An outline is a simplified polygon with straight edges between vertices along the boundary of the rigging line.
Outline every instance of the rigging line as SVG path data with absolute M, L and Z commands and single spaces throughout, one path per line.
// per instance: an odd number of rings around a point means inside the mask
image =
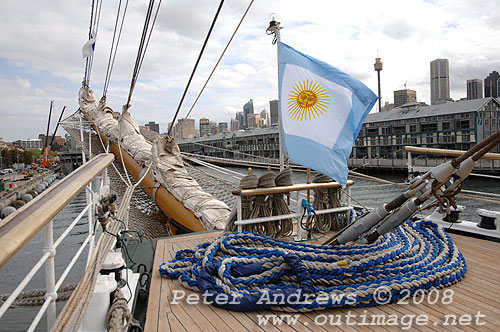
M 148 37 L 145 44 L 144 51 L 139 64 L 137 77 L 142 67 L 143 59 L 144 61 L 145 56 L 151 37 L 153 29 L 154 28 L 161 4 L 162 0 L 159 0 L 159 2 L 151 26 Z
M 344 188 L 339 189 L 341 190 L 343 194 L 344 194 L 350 198 L 358 204 L 364 209 L 366 209 L 370 210 L 370 208 L 366 207 L 362 202 L 358 200 L 354 197 L 347 192 L 349 191 L 342 189 Z
M 130 102 L 132 93 L 136 83 L 138 69 L 138 65 L 140 61 L 140 58 L 143 52 L 146 34 L 149 27 L 149 23 L 154 2 L 154 0 L 150 0 L 148 7 L 147 13 L 145 19 L 144 25 L 138 50 L 136 59 L 132 76 L 130 89 L 129 90 L 129 94 L 127 99 L 126 108 L 130 108 Z
M 221 1 L 214 18 L 207 35 L 199 55 L 192 72 L 188 82 L 181 99 L 173 119 L 171 124 L 168 130 L 168 135 L 170 135 L 171 131 L 179 112 L 186 94 L 191 82 L 198 65 L 200 61 L 205 48 L 207 44 L 214 26 L 216 22 L 221 9 L 224 2 L 224 0 L 221 0 Z
M 110 153 L 104 144 L 103 140 L 102 140 L 100 131 L 98 127 L 96 125 L 95 130 L 96 128 L 97 135 L 103 148 L 106 153 Z M 128 186 L 128 184 L 125 180 L 116 166 L 113 161 L 113 163 L 111 163 L 112 167 L 113 167 L 120 178 L 124 184 Z
M 94 10 L 95 0 L 93 0 L 91 6 L 91 11 L 89 27 L 89 39 L 91 38 L 93 25 Z M 84 86 L 88 86 L 88 80 L 87 80 L 89 68 L 90 57 L 87 57 L 86 60 L 85 72 L 84 77 Z
M 125 106 L 124 111 L 130 108 L 130 103 L 135 86 L 147 49 L 157 17 L 161 4 L 161 0 L 158 3 L 151 27 L 149 27 L 149 24 L 154 5 L 154 0 L 150 0 L 150 1 L 146 15 L 145 21 L 140 43 L 132 76 L 130 89 L 129 90 L 129 94 Z M 149 29 L 149 35 L 147 34 Z M 148 35 L 147 40 L 145 39 Z
M 205 166 L 210 167 L 215 169 L 221 173 L 229 175 L 238 179 L 238 180 L 247 175 L 230 169 L 222 167 L 215 164 L 210 163 L 194 157 L 189 156 L 182 152 L 181 153 L 181 157 L 195 162 L 203 166 Z
M 185 117 L 187 119 L 190 115 L 193 109 L 197 103 L 200 97 L 212 76 L 219 64 L 225 54 L 225 53 L 232 41 L 242 23 L 246 16 L 254 1 L 255 0 L 251 0 L 239 23 L 236 28 L 228 42 L 225 48 L 219 58 L 212 71 L 206 81 L 204 85 L 196 98 L 190 109 Z
M 118 143 L 119 151 L 121 160 L 129 186 L 133 186 L 132 185 L 128 171 L 124 161 L 121 144 L 121 140 L 123 116 L 124 114 L 130 106 L 130 101 L 132 93 L 138 73 L 138 62 L 140 58 L 145 52 L 143 52 L 145 36 L 146 36 L 152 11 L 154 4 L 154 0 L 150 0 L 144 26 L 142 35 L 137 56 L 130 89 L 128 99 L 126 104 L 122 110 L 122 115 L 119 120 L 119 125 L 120 127 Z M 156 14 L 158 13 L 159 7 L 158 5 Z M 127 5 L 129 1 L 127 0 Z M 158 3 L 161 4 L 161 1 Z M 156 21 L 156 15 L 155 18 Z M 121 28 L 120 31 L 121 34 Z
M 116 57 L 118 46 L 121 37 L 124 21 L 128 6 L 128 0 L 127 0 L 125 5 L 121 23 L 116 45 L 116 49 L 113 55 L 113 59 L 111 65 L 110 72 L 110 76 L 106 86 L 106 91 L 107 91 L 111 77 L 111 73 L 112 73 Z
M 207 172 L 206 172 L 199 168 L 186 161 L 183 161 L 186 165 L 201 173 L 207 177 L 214 180 L 216 184 L 211 183 L 211 185 L 218 186 L 226 185 L 233 186 L 237 186 L 239 182 L 239 178 L 238 181 L 232 181 L 219 178 Z
M 229 170 L 225 169 L 222 169 L 212 164 L 205 162 L 202 161 L 195 158 L 188 157 L 183 155 L 183 162 L 187 164 L 192 165 L 188 162 L 196 163 L 202 166 L 204 166 L 218 172 L 230 177 L 234 178 L 239 181 L 244 175 L 238 172 L 238 176 L 230 174 L 231 173 L 225 172 Z
M 120 0 L 118 6 L 118 7 L 113 34 L 112 43 L 108 60 L 107 68 L 106 73 L 103 90 L 103 98 L 106 96 L 108 83 L 108 79 L 110 75 L 110 65 L 114 48 L 116 35 L 117 27 L 119 19 L 120 14 L 119 16 L 122 1 Z
M 97 37 L 100 20 L 101 14 L 102 4 L 102 0 L 97 0 L 97 5 L 95 11 L 93 23 L 91 20 L 91 29 L 89 32 L 89 40 L 92 36 L 92 31 L 94 34 L 94 39 L 98 38 Z M 88 87 L 90 83 L 90 79 L 92 71 L 93 65 L 93 60 L 94 58 L 92 54 L 87 60 L 89 61 L 88 71 L 86 74 L 86 86 Z M 95 48 L 95 43 L 94 46 Z
M 113 67 L 116 54 L 118 47 L 119 42 L 124 21 L 128 4 L 128 0 L 126 2 L 122 18 L 122 20 L 118 38 L 117 37 L 117 31 L 118 23 L 120 18 L 120 14 L 122 2 L 122 0 L 120 0 L 119 3 L 114 27 L 112 43 L 109 56 L 108 61 L 105 80 L 104 84 L 102 100 L 103 99 L 105 100 Z M 117 40 L 116 45 L 115 44 L 115 39 Z
M 145 43 L 145 39 L 149 28 L 149 24 L 151 16 L 153 5 L 154 7 L 154 0 L 150 0 L 148 7 L 148 9 L 146 15 L 143 29 L 139 46 L 135 63 L 132 77 L 132 81 L 133 81 L 131 85 L 135 85 L 135 80 L 137 76 L 138 69 L 141 55 L 142 55 Z M 129 92 L 129 96 L 130 98 L 130 94 Z
M 123 116 L 121 116 L 118 123 L 120 129 L 119 132 L 119 136 L 117 142 L 118 145 L 121 162 L 124 169 L 126 178 L 130 188 L 132 185 L 127 168 L 124 162 L 124 161 L 121 144 L 122 136 L 121 137 L 122 132 L 122 128 Z
M 277 162 L 277 159 L 275 158 L 268 157 L 262 156 L 258 156 L 247 153 L 234 150 L 227 149 L 214 146 L 193 141 L 188 143 L 193 144 L 211 148 L 222 151 L 235 153 L 240 155 L 245 156 L 251 157 L 255 159 L 266 159 L 273 162 Z

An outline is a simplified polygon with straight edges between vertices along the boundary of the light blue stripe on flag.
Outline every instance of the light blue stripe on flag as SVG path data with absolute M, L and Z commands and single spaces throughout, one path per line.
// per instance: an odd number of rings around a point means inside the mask
M 330 65 L 299 52 L 285 44 L 279 42 L 279 85 L 281 113 L 282 135 L 285 150 L 293 162 L 310 168 L 329 176 L 344 186 L 346 185 L 348 172 L 347 161 L 351 153 L 353 144 L 367 115 L 377 100 L 377 96 L 360 81 L 337 69 Z

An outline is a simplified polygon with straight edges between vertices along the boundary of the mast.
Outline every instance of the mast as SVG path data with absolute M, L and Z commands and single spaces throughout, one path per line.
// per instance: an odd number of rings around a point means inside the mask
M 277 59 L 278 81 L 278 116 L 279 138 L 279 151 L 280 171 L 284 171 L 284 156 L 282 134 L 281 111 L 281 98 L 279 88 L 279 53 L 278 48 L 280 41 L 280 29 L 283 29 L 280 26 L 280 22 L 276 21 L 274 14 L 271 14 L 271 20 L 269 26 L 266 30 L 268 35 L 274 34 L 273 44 L 276 44 L 277 54 Z
M 48 121 L 45 140 L 44 146 L 44 150 L 46 148 L 48 144 L 48 140 L 49 130 L 51 119 L 51 115 L 53 107 L 53 105 L 54 101 L 52 99 L 50 106 Z

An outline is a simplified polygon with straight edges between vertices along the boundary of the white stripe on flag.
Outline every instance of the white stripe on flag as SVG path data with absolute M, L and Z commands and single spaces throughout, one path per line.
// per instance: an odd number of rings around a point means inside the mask
M 315 74 L 302 67 L 290 64 L 286 64 L 282 82 L 281 100 L 282 124 L 284 133 L 304 137 L 331 148 L 333 147 L 346 122 L 352 107 L 352 92 L 348 89 L 340 85 Z M 305 90 L 302 88 L 296 88 L 306 80 L 317 83 L 326 91 L 325 98 L 328 105 L 319 109 L 316 113 L 316 117 L 298 119 L 293 117 L 293 113 L 294 99 L 290 102 L 290 98 L 297 95 L 297 90 Z

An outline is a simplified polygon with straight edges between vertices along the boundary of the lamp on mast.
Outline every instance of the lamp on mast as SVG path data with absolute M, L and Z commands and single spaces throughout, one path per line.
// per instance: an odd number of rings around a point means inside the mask
M 280 41 L 280 29 L 281 31 L 282 27 L 280 27 L 280 22 L 276 20 L 276 15 L 275 13 L 271 13 L 270 16 L 271 22 L 270 20 L 269 26 L 266 30 L 266 33 L 269 35 L 274 35 L 273 44 L 277 43 L 276 42 L 276 41 Z
M 377 72 L 378 82 L 378 97 L 379 113 L 381 110 L 381 89 L 380 76 L 380 72 L 383 68 L 383 64 L 380 57 L 377 57 L 375 60 L 374 68 Z

